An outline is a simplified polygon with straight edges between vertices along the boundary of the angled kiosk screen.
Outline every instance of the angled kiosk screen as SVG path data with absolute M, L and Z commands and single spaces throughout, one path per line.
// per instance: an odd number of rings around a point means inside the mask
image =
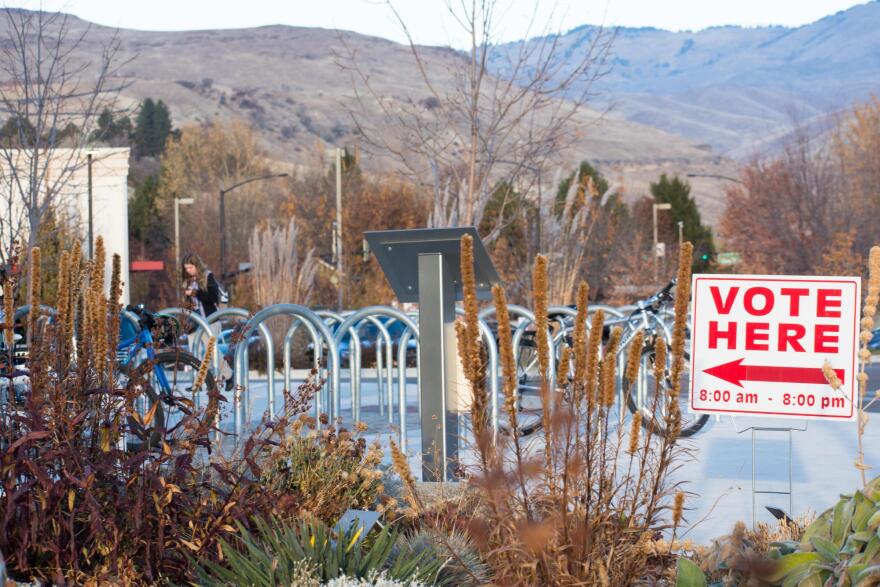
M 460 264 L 460 242 L 463 235 L 469 234 L 473 237 L 474 247 L 475 274 L 479 299 L 491 299 L 491 285 L 501 280 L 474 226 L 459 228 L 420 229 L 377 231 L 364 232 L 364 236 L 400 302 L 417 302 L 419 298 L 418 269 L 418 258 L 420 254 L 441 252 L 452 274 L 457 301 L 462 299 Z

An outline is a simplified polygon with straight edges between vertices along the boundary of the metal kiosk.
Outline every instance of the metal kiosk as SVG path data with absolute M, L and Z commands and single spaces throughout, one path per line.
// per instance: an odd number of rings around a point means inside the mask
M 462 299 L 460 248 L 461 239 L 465 234 L 473 236 L 475 272 L 478 298 L 491 300 L 491 286 L 500 279 L 475 227 L 398 230 L 364 232 L 364 236 L 400 302 L 419 302 L 419 375 L 420 381 L 422 477 L 426 482 L 455 478 L 457 470 L 459 427 L 459 389 L 465 389 L 458 382 L 458 360 L 455 328 L 455 302 Z

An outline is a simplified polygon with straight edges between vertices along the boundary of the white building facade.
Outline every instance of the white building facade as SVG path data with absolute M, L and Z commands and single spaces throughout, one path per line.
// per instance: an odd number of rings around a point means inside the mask
M 90 219 L 92 238 L 103 237 L 108 257 L 108 263 L 105 272 L 108 285 L 111 271 L 110 259 L 114 253 L 121 256 L 124 304 L 129 302 L 129 280 L 128 197 L 129 148 L 102 148 L 73 150 L 59 148 L 47 153 L 40 164 L 44 166 L 45 184 L 56 191 L 53 197 L 57 213 L 71 229 L 76 230 L 82 240 L 84 254 L 88 255 Z M 18 155 L 5 151 L 0 166 L 0 223 L 7 228 L 26 221 L 20 194 L 22 190 L 13 183 L 29 176 L 25 173 L 11 174 L 9 161 L 28 161 L 30 155 L 22 152 Z M 89 187 L 89 173 L 91 169 L 91 191 Z M 20 236 L 27 239 L 27 229 Z M 64 173 L 63 181 L 58 179 Z

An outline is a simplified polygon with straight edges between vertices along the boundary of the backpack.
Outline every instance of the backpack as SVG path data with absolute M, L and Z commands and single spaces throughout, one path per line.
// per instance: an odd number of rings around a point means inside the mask
M 218 305 L 228 305 L 230 300 L 230 295 L 228 291 L 223 286 L 217 278 L 215 274 L 212 271 L 210 274 L 213 278 L 217 286 L 218 290 Z
M 219 304 L 228 305 L 230 300 L 230 296 L 228 291 L 218 282 L 219 300 Z

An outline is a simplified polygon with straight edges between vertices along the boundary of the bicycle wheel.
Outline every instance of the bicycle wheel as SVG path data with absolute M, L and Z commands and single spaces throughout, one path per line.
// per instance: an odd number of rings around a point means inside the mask
M 644 349 L 641 356 L 641 364 L 637 380 L 630 385 L 627 397 L 628 409 L 634 414 L 639 410 L 642 415 L 642 424 L 647 429 L 663 435 L 667 434 L 665 421 L 669 408 L 668 390 L 672 387 L 671 372 L 671 358 L 667 357 L 667 364 L 664 370 L 664 380 L 660 386 L 660 397 L 656 396 L 657 387 L 654 375 L 655 349 L 651 346 Z M 708 421 L 709 416 L 705 414 L 693 414 L 689 412 L 688 405 L 690 378 L 690 356 L 685 352 L 677 402 L 681 415 L 681 430 L 678 437 L 689 437 L 700 431 Z
M 138 431 L 128 443 L 130 450 L 153 449 L 178 451 L 197 448 L 210 449 L 209 435 L 218 412 L 219 394 L 213 374 L 209 371 L 200 386 L 195 385 L 201 361 L 191 354 L 181 351 L 165 351 L 157 355 L 154 361 L 148 361 L 134 370 L 126 369 L 122 372 L 127 379 L 124 386 L 141 400 L 138 411 L 144 421 L 147 414 L 152 414 L 152 418 L 141 426 L 133 425 Z M 164 376 L 165 382 L 160 381 L 159 372 Z

